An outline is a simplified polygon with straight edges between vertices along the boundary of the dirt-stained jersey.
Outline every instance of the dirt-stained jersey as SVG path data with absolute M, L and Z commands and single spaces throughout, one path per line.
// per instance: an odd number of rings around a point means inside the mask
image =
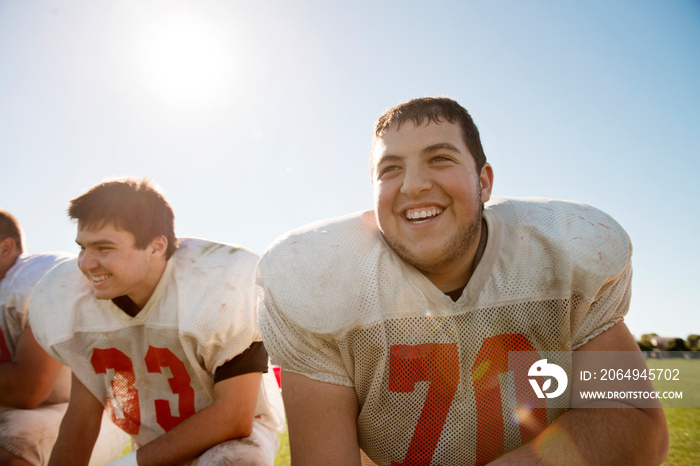
M 64 253 L 50 253 L 31 255 L 21 254 L 0 282 L 0 362 L 8 362 L 14 360 L 17 345 L 20 337 L 28 322 L 28 316 L 31 291 L 38 281 L 50 270 L 58 264 L 75 257 Z M 70 390 L 70 370 L 64 370 L 58 380 L 53 392 L 49 397 L 48 402 L 58 402 L 67 401 Z
M 98 300 L 93 296 L 91 286 L 74 261 L 63 264 L 52 271 L 35 287 L 30 308 L 30 321 L 37 340 L 52 356 L 68 365 L 81 382 L 111 411 L 114 422 L 143 446 L 213 402 L 214 374 L 217 368 L 243 352 L 254 342 L 261 340 L 255 313 L 254 279 L 257 256 L 250 251 L 233 246 L 196 239 L 183 239 L 175 253 L 170 259 L 160 280 L 149 301 L 135 317 L 131 317 L 109 300 Z M 280 395 L 271 371 L 263 377 L 255 415 L 271 429 L 278 430 L 283 423 L 283 415 L 276 409 Z
M 16 346 L 20 336 L 28 321 L 29 302 L 32 289 L 41 278 L 52 268 L 58 264 L 74 257 L 63 253 L 54 254 L 20 255 L 13 266 L 8 270 L 5 276 L 0 282 L 0 362 L 10 361 L 14 358 Z
M 489 236 L 482 259 L 459 299 L 455 303 L 416 269 L 402 261 L 384 241 L 371 211 L 313 224 L 281 237 L 260 259 L 258 276 L 260 329 L 273 363 L 287 370 L 324 382 L 355 387 L 360 405 L 358 424 L 360 446 L 376 464 L 438 464 L 442 466 L 484 464 L 530 440 L 564 411 L 562 407 L 536 397 L 526 379 L 528 367 L 539 359 L 542 351 L 566 352 L 578 348 L 622 319 L 629 307 L 631 274 L 631 245 L 627 234 L 612 218 L 598 210 L 582 204 L 550 200 L 493 198 L 484 211 Z M 523 366 L 509 367 L 508 352 L 532 352 Z

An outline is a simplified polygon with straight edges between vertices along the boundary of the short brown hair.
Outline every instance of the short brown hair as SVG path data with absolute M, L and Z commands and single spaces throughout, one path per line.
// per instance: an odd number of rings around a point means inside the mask
M 17 219 L 10 213 L 4 209 L 0 209 L 0 242 L 8 237 L 13 239 L 18 252 L 23 253 L 23 236 L 21 227 Z
M 480 139 L 479 131 L 467 110 L 454 100 L 443 97 L 425 97 L 413 99 L 386 110 L 375 123 L 375 137 L 381 137 L 395 122 L 398 128 L 406 121 L 411 120 L 416 126 L 422 124 L 425 119 L 427 123 L 440 123 L 445 120 L 450 123 L 457 123 L 462 129 L 464 141 L 475 161 L 477 172 L 480 172 L 486 162 L 486 157 Z
M 127 231 L 135 236 L 135 246 L 139 249 L 145 249 L 156 236 L 164 235 L 167 239 L 166 259 L 169 259 L 177 248 L 177 240 L 174 233 L 174 214 L 170 205 L 158 189 L 147 179 L 124 178 L 102 182 L 82 195 L 70 201 L 68 212 L 70 219 L 77 220 L 79 228 L 98 228 L 111 223 L 115 228 Z

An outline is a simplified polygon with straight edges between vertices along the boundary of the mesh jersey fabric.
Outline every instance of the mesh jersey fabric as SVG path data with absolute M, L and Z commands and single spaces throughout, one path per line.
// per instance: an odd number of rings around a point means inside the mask
M 631 276 L 631 244 L 625 231 L 609 216 L 588 205 L 554 200 L 493 198 L 483 210 L 489 233 L 483 257 L 458 301 L 454 303 L 415 268 L 403 262 L 383 240 L 372 211 L 320 222 L 295 230 L 276 241 L 260 259 L 257 280 L 259 296 L 258 310 L 262 334 L 273 364 L 319 381 L 353 387 L 357 393 L 360 410 L 358 428 L 360 446 L 378 465 L 405 464 L 453 465 L 484 464 L 528 441 L 563 412 L 563 408 L 526 395 L 519 378 L 523 369 L 508 368 L 507 354 L 512 351 L 533 351 L 529 364 L 539 359 L 538 352 L 575 350 L 622 319 L 629 308 Z M 568 371 L 571 361 L 558 361 Z
M 196 239 L 181 239 L 179 247 L 167 263 L 165 270 L 149 301 L 134 318 L 121 311 L 111 300 L 97 300 L 92 293 L 91 286 L 73 261 L 58 266 L 35 287 L 30 307 L 30 321 L 37 340 L 54 357 L 69 366 L 78 378 L 112 414 L 112 420 L 142 446 L 213 402 L 214 373 L 216 368 L 243 352 L 254 342 L 261 340 L 255 312 L 254 279 L 257 255 L 239 247 Z M 255 414 L 270 429 L 279 430 L 284 423 L 279 390 L 269 390 L 277 385 L 271 373 L 263 376 Z
M 32 289 L 41 278 L 56 265 L 75 257 L 64 253 L 48 253 L 32 255 L 21 254 L 0 282 L 0 362 L 8 362 L 15 359 L 16 348 L 20 337 L 28 322 L 29 303 Z M 48 398 L 47 403 L 64 402 L 68 400 L 70 389 L 70 372 L 66 369 L 61 373 L 53 391 Z

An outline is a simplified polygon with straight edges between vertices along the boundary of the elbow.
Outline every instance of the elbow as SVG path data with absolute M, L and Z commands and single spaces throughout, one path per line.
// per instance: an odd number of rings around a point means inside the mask
M 645 436 L 644 442 L 647 446 L 647 451 L 645 452 L 647 464 L 656 465 L 660 465 L 667 459 L 670 449 L 670 440 L 667 422 L 662 408 L 656 408 L 652 418 L 652 427 Z
M 11 406 L 18 409 L 33 409 L 37 407 L 46 400 L 47 396 L 45 394 L 34 391 L 27 391 L 18 393 Z
M 253 421 L 252 419 L 248 421 L 242 421 L 238 422 L 234 425 L 229 433 L 229 440 L 248 437 L 253 433 Z
M 664 417 L 663 425 L 659 427 L 659 432 L 657 436 L 656 460 L 656 464 L 661 464 L 667 459 L 670 449 L 670 441 L 668 429 L 667 424 Z
M 18 407 L 22 409 L 33 409 L 37 407 L 48 400 L 55 386 L 46 384 L 38 380 L 32 380 L 25 384 L 16 391 Z

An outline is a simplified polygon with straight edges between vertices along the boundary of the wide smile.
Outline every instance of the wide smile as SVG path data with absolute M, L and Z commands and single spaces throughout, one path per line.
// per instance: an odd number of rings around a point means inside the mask
M 434 219 L 443 213 L 443 209 L 439 207 L 432 207 L 424 207 L 411 209 L 407 209 L 404 213 L 405 217 L 407 221 L 413 224 L 420 224 L 428 222 Z
M 95 286 L 99 285 L 103 283 L 113 275 L 111 274 L 96 274 L 88 273 L 87 276 L 93 285 Z

